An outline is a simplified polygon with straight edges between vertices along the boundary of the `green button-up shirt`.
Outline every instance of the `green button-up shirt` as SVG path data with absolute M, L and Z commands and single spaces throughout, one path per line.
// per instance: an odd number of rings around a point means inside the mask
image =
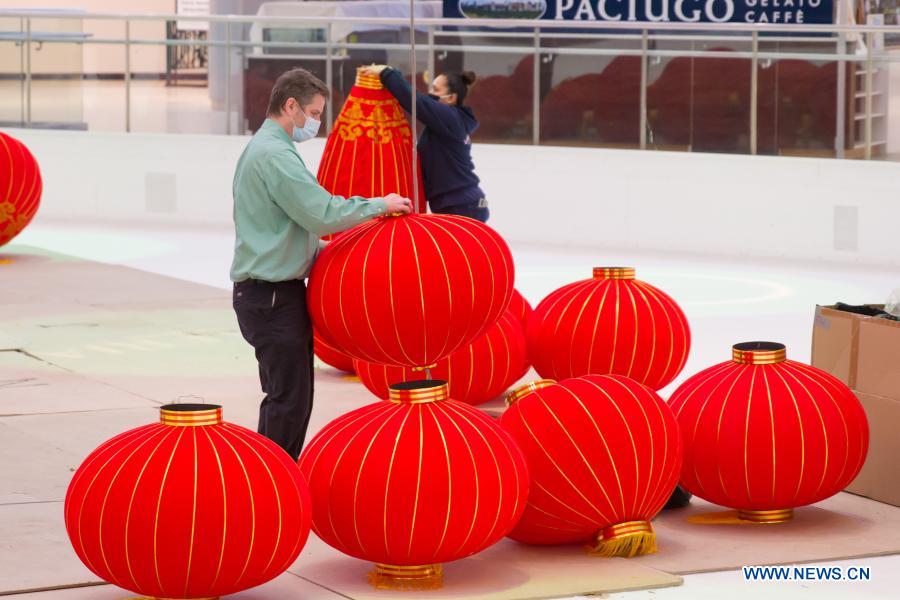
M 237 282 L 250 278 L 268 281 L 282 281 L 307 277 L 319 248 L 319 236 L 339 232 L 386 212 L 386 204 L 382 198 L 367 200 L 360 197 L 345 198 L 333 195 L 320 186 L 299 155 L 293 142 L 281 126 L 271 119 L 267 119 L 248 144 L 238 162 L 233 180 L 234 218 L 236 237 L 234 257 L 230 272 L 231 280 Z

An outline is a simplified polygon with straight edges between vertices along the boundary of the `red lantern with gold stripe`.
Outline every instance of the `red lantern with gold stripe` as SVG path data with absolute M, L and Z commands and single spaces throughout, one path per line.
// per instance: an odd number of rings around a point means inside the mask
M 387 216 L 367 222 L 344 233 L 322 250 L 311 272 L 308 295 L 311 317 L 321 336 L 353 358 L 396 366 L 427 367 L 469 343 L 497 322 L 509 302 L 513 287 L 514 267 L 509 247 L 493 229 L 475 220 L 454 215 L 412 214 L 401 216 Z
M 343 196 L 382 197 L 392 192 L 413 199 L 415 184 L 419 186 L 419 212 L 426 213 L 426 201 L 421 182 L 421 171 L 417 164 L 417 182 L 412 181 L 412 132 L 403 110 L 397 101 L 383 86 L 378 77 L 365 74 L 358 69 L 357 77 L 328 137 L 317 175 L 318 182 L 332 194 Z
M 431 377 L 448 381 L 450 397 L 468 404 L 477 405 L 498 397 L 510 387 L 528 368 L 524 331 L 518 318 L 507 309 L 495 325 L 469 345 L 441 360 L 429 371 Z M 423 370 L 414 370 L 408 367 L 395 367 L 362 361 L 354 361 L 354 368 L 365 386 L 379 398 L 385 399 L 389 398 L 389 386 L 400 382 L 428 378 Z
M 265 583 L 285 571 L 297 558 L 309 535 L 311 512 L 308 488 L 294 461 L 274 443 L 248 429 L 222 422 L 222 408 L 212 405 L 177 404 L 161 407 L 161 422 L 140 427 L 110 439 L 89 455 L 73 477 L 65 501 L 65 519 L 68 535 L 79 558 L 98 577 L 122 588 L 153 598 L 182 599 L 209 598 L 230 594 Z
M 525 505 L 529 480 L 523 455 L 511 438 L 489 417 L 471 406 L 449 399 L 446 382 L 426 380 L 392 385 L 390 399 L 354 410 L 329 423 L 306 447 L 298 464 L 309 482 L 313 501 L 313 529 L 324 542 L 351 556 L 377 564 L 369 580 L 378 588 L 433 588 L 442 584 L 441 563 L 464 558 L 485 549 L 506 535 L 517 521 Z
M 595 268 L 593 278 L 572 283 L 554 291 L 539 304 L 529 322 L 527 334 L 530 360 L 541 377 L 560 380 L 590 374 L 618 374 L 631 378 L 655 390 L 663 388 L 675 378 L 684 367 L 690 347 L 690 332 L 686 317 L 675 301 L 665 293 L 649 284 L 635 279 L 634 268 Z
M 768 523 L 789 520 L 792 515 L 792 508 L 818 502 L 839 492 L 855 478 L 865 461 L 868 445 L 868 422 L 862 406 L 850 389 L 835 377 L 819 369 L 786 359 L 785 345 L 771 342 L 748 342 L 733 346 L 732 359 L 700 372 L 683 383 L 671 397 L 670 404 L 678 417 L 685 443 L 685 459 L 681 481 L 683 487 L 702 499 L 739 510 L 738 517 L 749 521 Z
M 0 131 L 0 246 L 5 245 L 17 235 L 31 222 L 39 207 L 42 190 L 42 179 L 37 162 L 26 146 L 18 140 Z
M 353 359 L 326 341 L 314 330 L 314 352 L 316 356 L 326 364 L 346 373 L 354 373 Z
M 532 482 L 526 510 L 509 537 L 522 542 L 536 544 L 590 543 L 592 551 L 602 556 L 633 556 L 656 551 L 656 538 L 649 521 L 662 509 L 676 485 L 682 461 L 681 441 L 674 414 L 658 395 L 645 386 L 621 375 L 576 377 L 556 384 L 551 380 L 540 380 L 521 387 L 509 396 L 511 406 L 501 417 L 499 425 L 513 437 L 526 456 Z
M 534 311 L 534 309 L 528 301 L 518 290 L 514 289 L 508 308 L 520 321 L 524 327 L 527 327 L 528 320 Z

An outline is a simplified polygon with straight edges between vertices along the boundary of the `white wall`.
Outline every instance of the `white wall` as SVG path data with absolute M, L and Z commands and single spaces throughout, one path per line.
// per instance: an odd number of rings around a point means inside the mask
M 49 73 L 58 74 L 79 73 L 83 72 L 90 74 L 125 73 L 124 46 L 89 44 L 82 46 L 67 44 L 46 44 L 39 50 L 35 49 L 32 55 L 32 65 L 34 74 Z M 81 10 L 91 13 L 169 14 L 175 12 L 175 0 L 78 0 L 0 0 L 0 9 L 25 9 L 29 10 L 58 9 Z M 122 21 L 96 20 L 85 19 L 73 21 L 49 18 L 34 21 L 32 27 L 34 32 L 78 31 L 89 34 L 98 39 L 124 39 L 124 25 Z M 165 46 L 134 46 L 131 55 L 132 73 L 165 73 Z M 136 21 L 131 24 L 131 39 L 154 40 L 166 40 L 165 21 Z M 13 48 L 11 44 L 0 44 L 0 72 L 18 72 L 20 63 L 18 48 Z M 18 28 L 18 23 L 3 19 L 2 29 Z
M 863 264 L 900 265 L 900 168 L 896 163 L 777 157 L 762 157 L 569 148 L 477 145 L 474 151 L 477 168 L 492 209 L 491 225 L 513 242 L 696 252 L 721 255 L 815 259 Z M 46 189 L 39 217 L 55 216 L 223 224 L 231 223 L 231 183 L 233 168 L 248 138 L 204 135 L 128 134 L 9 130 L 28 145 L 41 164 Z M 316 169 L 324 143 L 319 139 L 300 147 L 311 169 Z

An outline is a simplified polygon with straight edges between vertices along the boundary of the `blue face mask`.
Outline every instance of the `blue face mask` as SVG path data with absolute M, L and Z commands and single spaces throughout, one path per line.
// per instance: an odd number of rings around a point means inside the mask
M 292 139 L 296 142 L 301 143 L 316 137 L 318 133 L 321 122 L 307 115 L 304 125 L 300 127 L 295 126 L 292 135 Z

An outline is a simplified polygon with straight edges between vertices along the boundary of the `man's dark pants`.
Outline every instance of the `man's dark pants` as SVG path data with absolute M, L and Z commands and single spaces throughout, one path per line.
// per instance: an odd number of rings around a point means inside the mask
M 313 344 L 312 327 L 306 303 L 306 287 L 302 280 L 273 283 L 255 280 L 234 283 L 233 304 L 243 338 L 253 346 L 259 366 L 259 375 L 264 398 L 261 404 L 258 431 L 279 445 L 294 459 L 298 458 L 304 442 L 313 402 Z

